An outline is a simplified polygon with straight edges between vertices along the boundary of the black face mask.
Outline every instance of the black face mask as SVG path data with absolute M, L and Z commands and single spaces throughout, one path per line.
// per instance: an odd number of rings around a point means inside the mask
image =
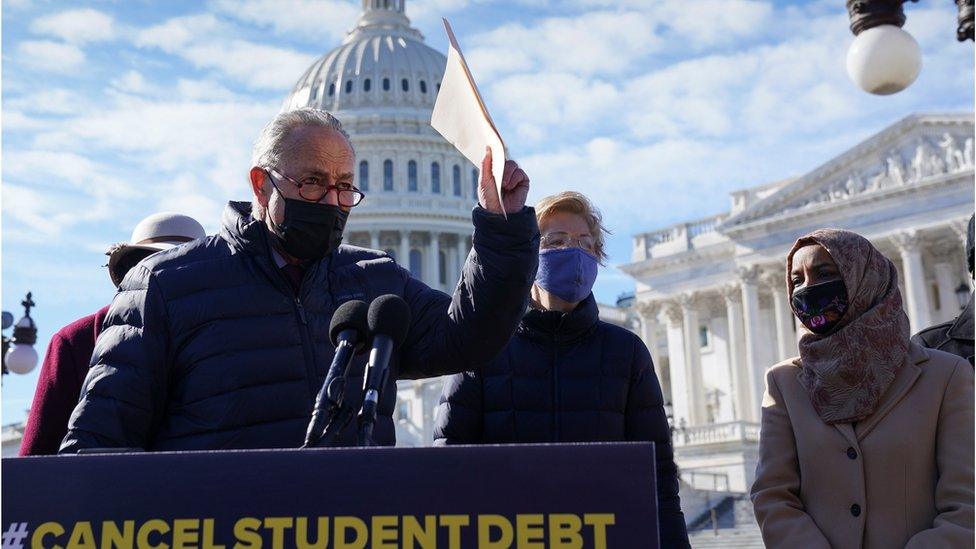
M 800 321 L 812 332 L 819 335 L 829 333 L 838 323 L 848 309 L 848 299 L 845 285 L 842 279 L 838 279 L 805 287 L 794 291 L 791 301 L 795 313 Z
M 279 225 L 270 219 L 274 237 L 278 240 L 283 250 L 290 255 L 301 260 L 319 260 L 338 248 L 342 240 L 342 234 L 349 213 L 336 205 L 322 204 L 287 198 L 282 195 L 272 180 L 272 184 L 285 203 L 283 224 Z

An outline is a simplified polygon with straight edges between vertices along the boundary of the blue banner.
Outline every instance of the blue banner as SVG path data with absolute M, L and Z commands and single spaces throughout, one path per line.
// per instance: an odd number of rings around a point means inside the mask
M 658 548 L 654 450 L 652 443 L 473 446 L 438 448 L 392 448 L 186 452 L 17 458 L 3 459 L 2 548 L 57 547 L 189 549 L 302 548 L 554 548 Z

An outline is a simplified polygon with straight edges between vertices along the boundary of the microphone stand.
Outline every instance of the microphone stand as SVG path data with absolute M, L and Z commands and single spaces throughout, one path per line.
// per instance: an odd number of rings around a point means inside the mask
M 309 428 L 308 440 L 305 447 L 334 447 L 341 446 L 339 439 L 340 434 L 353 417 L 354 411 L 344 400 L 345 381 L 351 367 L 353 356 L 356 350 L 355 346 L 345 340 L 340 340 L 339 344 L 336 349 L 337 358 L 346 364 L 345 371 L 337 374 L 330 380 L 328 378 L 318 394 L 312 420 L 313 427 Z M 323 398 L 327 400 L 328 406 L 322 417 L 318 417 L 318 410 L 322 408 L 320 404 Z M 325 423 L 325 428 L 322 434 L 316 437 L 315 432 Z
M 372 434 L 377 414 L 378 403 L 387 380 L 389 363 L 394 347 L 394 341 L 388 336 L 379 334 L 374 337 L 374 341 L 364 378 L 364 394 L 362 407 L 358 415 L 359 426 L 358 439 L 358 446 L 373 446 Z

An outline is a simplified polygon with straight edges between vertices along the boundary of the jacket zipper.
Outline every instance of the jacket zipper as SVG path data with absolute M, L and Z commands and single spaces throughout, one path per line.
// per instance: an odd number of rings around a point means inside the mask
M 309 330 L 307 318 L 304 307 L 298 295 L 295 295 L 294 302 L 298 316 L 302 326 L 300 332 L 309 390 L 310 396 L 314 401 L 317 390 L 316 386 L 317 378 L 313 359 L 314 355 L 311 342 L 312 338 Z
M 566 315 L 562 315 L 553 334 L 553 358 L 552 373 L 553 395 L 553 442 L 558 442 L 561 440 L 560 401 L 559 382 L 558 339 L 558 334 Z

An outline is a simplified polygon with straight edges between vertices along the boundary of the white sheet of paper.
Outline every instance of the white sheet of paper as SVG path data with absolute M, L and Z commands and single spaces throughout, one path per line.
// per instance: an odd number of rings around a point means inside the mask
M 492 170 L 500 203 L 502 203 L 502 179 L 505 162 L 505 151 L 504 144 L 486 108 L 448 21 L 443 19 L 450 43 L 446 67 L 431 118 L 431 125 L 465 157 L 480 168 L 487 146 L 492 150 Z

